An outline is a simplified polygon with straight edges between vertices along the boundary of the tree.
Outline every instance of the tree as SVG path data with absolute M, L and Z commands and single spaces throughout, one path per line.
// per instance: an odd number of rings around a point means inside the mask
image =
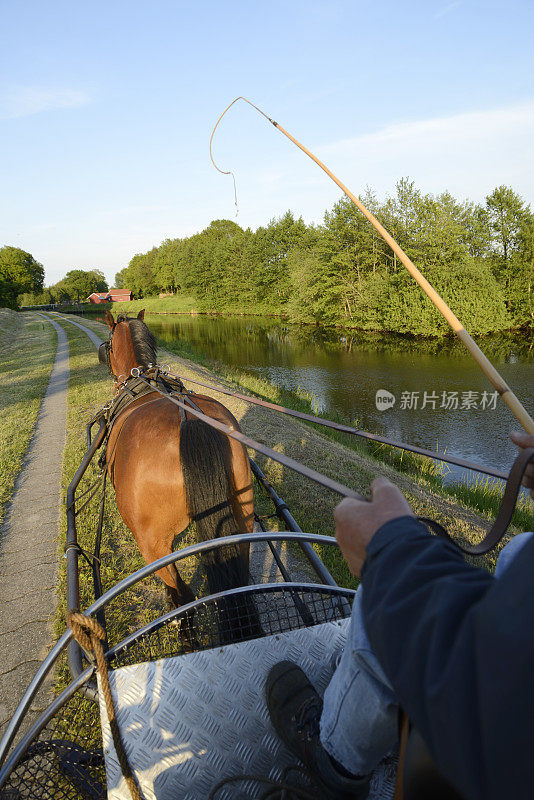
M 10 246 L 5 246 L 0 249 L 0 302 L 6 306 L 16 308 L 16 299 L 18 295 L 27 292 L 39 292 L 43 289 L 44 275 L 43 265 L 36 261 L 31 254 L 21 249 Z
M 121 272 L 131 291 L 138 297 L 144 297 L 155 293 L 159 289 L 154 278 L 153 264 L 158 250 L 155 246 L 147 253 L 134 255 L 126 269 Z
M 125 288 L 126 284 L 127 266 L 121 270 L 115 275 L 114 284 L 115 288 Z
M 76 269 L 69 271 L 63 279 L 56 284 L 53 288 L 55 292 L 60 294 L 62 299 L 67 298 L 74 302 L 83 302 L 88 296 L 94 292 L 108 292 L 108 284 L 102 272 L 98 270 L 80 270 Z
M 18 295 L 17 301 L 19 306 L 49 305 L 55 303 L 55 298 L 50 288 L 44 288 L 42 292 L 29 292 Z
M 513 252 L 519 248 L 521 230 L 528 218 L 528 209 L 517 193 L 504 185 L 496 188 L 486 199 L 486 205 L 490 230 L 495 254 L 499 255 L 506 266 Z
M 506 291 L 507 302 L 515 325 L 534 327 L 534 215 L 529 213 L 520 231 L 517 251 L 513 253 L 510 261 L 509 272 L 510 279 Z
M 308 230 L 302 218 L 295 219 L 291 211 L 287 211 L 279 220 L 273 219 L 266 228 L 259 228 L 254 235 L 256 255 L 255 272 L 249 276 L 257 287 L 258 301 L 273 304 L 273 308 L 283 309 L 290 297 L 291 285 L 290 271 L 288 261 L 288 257 L 293 249 L 305 247 Z
M 154 281 L 160 290 L 173 293 L 180 284 L 178 277 L 181 247 L 181 239 L 166 239 L 159 247 L 153 263 L 153 271 Z
M 528 234 L 525 233 L 528 229 L 531 216 L 529 208 L 512 189 L 503 185 L 497 188 L 486 199 L 486 205 L 491 238 L 494 268 L 494 273 L 503 290 L 507 306 L 510 311 L 517 309 L 516 296 L 513 301 L 512 296 L 517 294 L 514 285 L 516 273 L 523 271 L 524 258 L 528 259 Z

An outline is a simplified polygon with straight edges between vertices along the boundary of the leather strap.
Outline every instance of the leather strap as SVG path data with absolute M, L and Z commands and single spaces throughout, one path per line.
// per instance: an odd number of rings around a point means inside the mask
M 513 515 L 524 475 L 529 464 L 534 462 L 534 447 L 522 450 L 514 461 L 507 480 L 501 504 L 494 523 L 481 542 L 475 545 L 461 545 L 453 538 L 443 526 L 431 519 L 424 517 L 418 518 L 435 533 L 448 540 L 466 554 L 473 555 L 483 555 L 495 547 L 499 543 L 506 533 Z

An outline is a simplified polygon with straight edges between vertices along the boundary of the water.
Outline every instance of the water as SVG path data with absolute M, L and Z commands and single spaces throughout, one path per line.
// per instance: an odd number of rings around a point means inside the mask
M 145 320 L 156 335 L 165 341 L 186 340 L 198 352 L 224 363 L 253 373 L 290 390 L 302 390 L 313 395 L 315 407 L 320 412 L 339 412 L 346 419 L 366 430 L 429 449 L 442 449 L 450 454 L 507 471 L 517 450 L 509 439 L 509 431 L 521 428 L 501 399 L 497 397 L 495 409 L 491 400 L 492 387 L 463 345 L 456 341 L 424 341 L 357 334 L 350 338 L 311 327 L 302 327 L 279 321 L 242 317 L 171 316 L 147 315 Z M 479 339 L 479 345 L 530 413 L 534 412 L 534 348 L 531 341 L 517 336 L 501 335 Z M 383 388 L 395 396 L 395 404 L 384 412 L 376 408 L 376 391 Z M 458 392 L 459 408 L 442 408 L 444 391 L 446 401 L 452 392 Z M 460 408 L 467 392 L 471 392 L 476 408 Z M 416 408 L 403 407 L 403 393 L 408 393 Z M 490 408 L 481 409 L 483 392 L 489 393 Z M 422 408 L 425 390 L 427 394 L 426 408 Z

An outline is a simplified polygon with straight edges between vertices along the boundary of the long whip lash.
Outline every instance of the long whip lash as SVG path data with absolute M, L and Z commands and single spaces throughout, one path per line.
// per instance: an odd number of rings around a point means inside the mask
M 243 100 L 255 109 L 319 166 L 336 184 L 369 221 L 388 245 L 442 315 L 458 337 L 464 344 L 526 432 L 534 434 L 534 422 L 517 397 L 481 350 L 449 307 L 388 232 L 355 195 L 312 153 L 280 125 L 245 97 L 239 96 L 228 105 L 217 121 L 210 139 L 210 157 L 217 170 L 223 174 L 231 174 L 234 181 L 234 195 L 237 208 L 237 198 L 234 173 L 220 169 L 212 157 L 212 144 L 215 131 L 226 112 L 239 100 Z

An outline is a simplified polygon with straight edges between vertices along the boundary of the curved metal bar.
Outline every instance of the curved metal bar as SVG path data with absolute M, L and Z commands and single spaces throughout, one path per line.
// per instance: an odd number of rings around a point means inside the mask
M 89 667 L 76 679 L 71 682 L 61 694 L 57 696 L 47 709 L 40 716 L 21 740 L 5 762 L 0 771 L 0 790 L 5 782 L 24 754 L 28 747 L 55 714 L 75 692 L 83 686 L 91 677 L 95 670 L 95 667 Z M 0 753 L 0 765 L 3 759 L 4 753 Z
M 317 534 L 278 532 L 259 532 L 248 534 L 239 534 L 198 543 L 163 557 L 140 569 L 111 588 L 86 609 L 85 614 L 93 615 L 121 593 L 158 570 L 186 557 L 228 545 L 236 545 L 269 540 L 280 541 L 311 542 L 333 546 L 337 546 L 336 540 L 332 537 Z M 72 639 L 72 632 L 69 628 L 61 637 L 38 669 L 7 728 L 0 744 L 0 764 L 2 764 L 27 710 L 54 662 Z M 81 668 L 72 676 L 76 679 L 85 671 Z M 81 665 L 81 653 L 79 660 Z
M 355 590 L 334 586 L 310 583 L 294 582 L 281 582 L 266 584 L 256 584 L 225 591 L 203 597 L 168 612 L 122 640 L 106 653 L 106 658 L 111 658 L 156 629 L 204 604 L 214 602 L 229 596 L 245 593 L 288 591 L 288 592 L 301 591 L 323 592 L 342 597 L 347 594 L 355 595 Z M 0 770 L 0 789 L 27 748 L 54 715 L 72 695 L 86 684 L 95 672 L 95 666 L 90 666 L 79 674 L 54 700 L 33 725 L 7 759 Z M 66 632 L 58 643 L 57 652 L 51 653 L 42 666 L 47 662 L 52 665 L 66 644 L 61 642 L 70 632 Z M 4 760 L 10 741 L 4 745 L 4 738 L 0 744 L 0 765 Z M 21 722 L 27 707 L 22 709 L 22 702 L 15 713 Z
M 103 442 L 106 431 L 106 421 L 102 419 L 99 429 L 90 447 L 87 451 L 67 490 L 67 533 L 65 550 L 67 587 L 67 611 L 77 610 L 79 606 L 79 584 L 78 561 L 79 549 L 77 540 L 75 502 L 75 492 L 96 451 Z M 69 648 L 69 662 L 72 674 L 76 675 L 83 671 L 81 652 L 77 645 Z
M 85 614 L 92 615 L 121 593 L 154 572 L 175 562 L 193 555 L 229 545 L 238 545 L 269 540 L 274 541 L 281 541 L 310 542 L 338 547 L 337 542 L 334 537 L 316 534 L 289 532 L 255 532 L 257 533 L 237 534 L 197 543 L 163 557 L 141 568 L 131 575 L 125 578 L 109 590 L 86 609 Z
M 177 608 L 173 609 L 127 637 L 109 650 L 106 656 L 112 657 L 153 631 L 176 618 L 209 602 L 215 602 L 221 599 L 241 594 L 262 592 L 271 593 L 278 591 L 321 591 L 329 594 L 342 596 L 348 593 L 355 595 L 355 590 L 323 584 L 284 581 L 265 584 L 256 584 L 239 587 L 203 597 Z

